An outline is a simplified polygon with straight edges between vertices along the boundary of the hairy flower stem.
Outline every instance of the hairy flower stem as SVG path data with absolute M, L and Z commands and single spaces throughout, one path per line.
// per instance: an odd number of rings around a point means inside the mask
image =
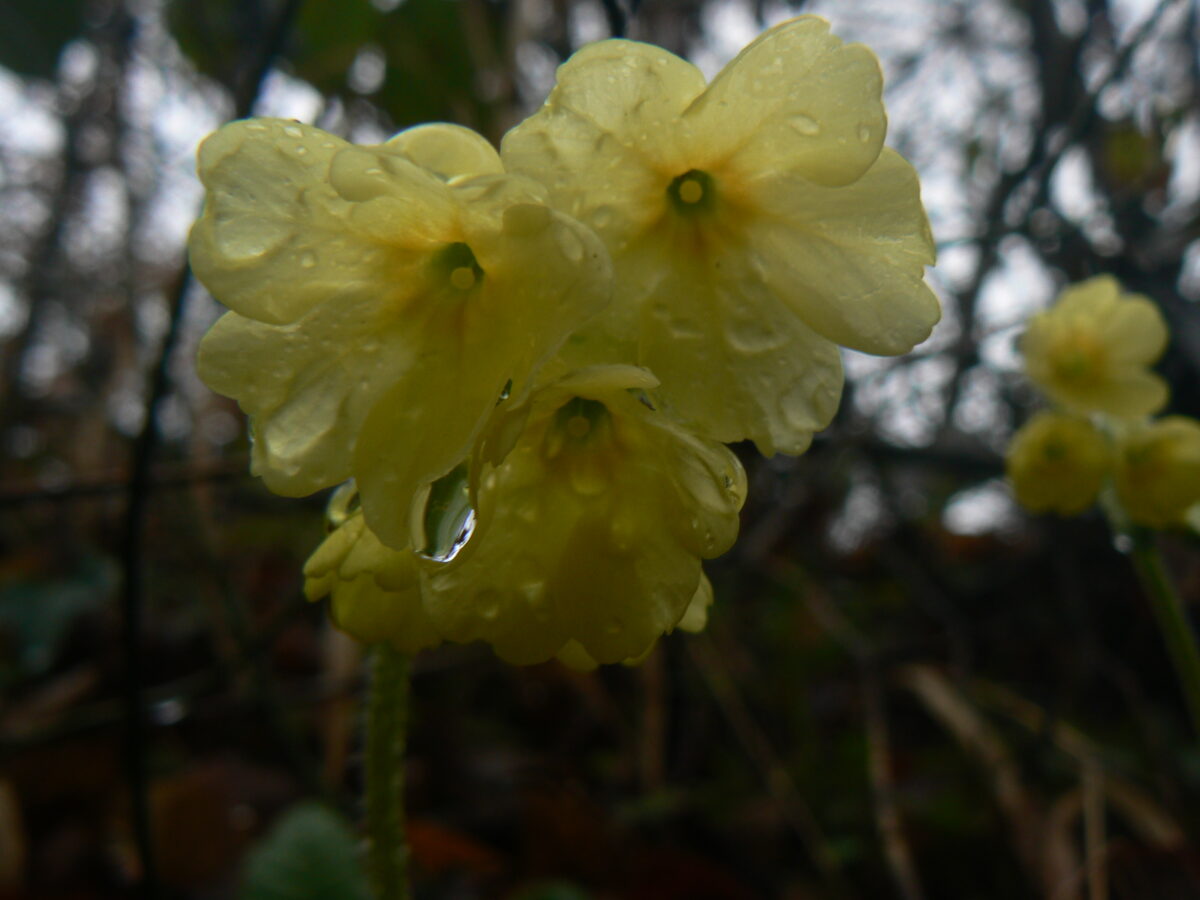
M 1181 601 L 1166 571 L 1153 532 L 1140 531 L 1135 534 L 1132 558 L 1143 587 L 1149 599 L 1173 663 L 1197 736 L 1200 737 L 1200 651 L 1197 646 L 1195 633 L 1188 621 Z
M 411 897 L 408 873 L 409 853 L 405 833 L 404 796 L 404 759 L 409 706 L 409 659 L 388 644 L 380 643 L 374 647 L 368 713 L 366 744 L 366 822 L 369 845 L 367 864 L 368 874 L 377 900 L 407 900 Z

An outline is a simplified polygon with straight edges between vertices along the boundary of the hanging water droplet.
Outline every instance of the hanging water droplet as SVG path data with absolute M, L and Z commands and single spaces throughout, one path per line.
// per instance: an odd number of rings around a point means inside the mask
M 790 126 L 798 133 L 805 136 L 815 136 L 819 134 L 821 130 L 819 123 L 811 117 L 803 114 L 799 114 L 792 117 L 789 121 Z
M 1132 552 L 1134 548 L 1134 542 L 1132 537 L 1127 534 L 1116 534 L 1113 539 L 1113 545 L 1116 550 L 1123 554 L 1128 554 Z
M 452 561 L 469 541 L 475 528 L 476 522 L 475 510 L 470 505 L 467 464 L 462 464 L 432 484 L 423 517 L 424 545 L 419 554 L 433 561 L 445 563 Z

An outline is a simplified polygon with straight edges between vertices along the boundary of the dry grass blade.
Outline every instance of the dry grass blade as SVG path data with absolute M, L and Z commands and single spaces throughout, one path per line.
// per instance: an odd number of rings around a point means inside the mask
M 799 792 L 791 775 L 771 744 L 766 734 L 754 719 L 708 634 L 701 634 L 688 641 L 687 645 L 693 660 L 734 732 L 757 768 L 769 795 L 799 839 L 828 884 L 848 898 L 852 893 L 841 872 L 839 862 L 810 808 Z
M 1005 714 L 1030 731 L 1039 734 L 1048 733 L 1052 742 L 1058 749 L 1077 760 L 1084 767 L 1090 764 L 1099 765 L 1100 754 L 1097 744 L 1074 726 L 1060 721 L 1048 722 L 1044 710 L 1003 687 L 989 682 L 977 681 L 972 686 L 973 693 L 981 702 Z M 1183 830 L 1174 818 L 1143 790 L 1111 771 L 1104 771 L 1103 795 L 1145 842 L 1163 850 L 1179 849 L 1186 841 Z
M 1030 879 L 1042 888 L 1045 896 L 1053 896 L 1060 885 L 1072 876 L 1076 866 L 1063 870 L 1061 855 L 1046 853 L 1044 820 L 1037 803 L 1022 781 L 1020 772 L 1007 747 L 996 732 L 982 717 L 975 706 L 940 672 L 928 665 L 911 665 L 899 672 L 900 682 L 908 687 L 934 717 L 952 733 L 964 749 L 976 756 L 988 775 L 997 804 L 1007 821 L 1013 846 Z

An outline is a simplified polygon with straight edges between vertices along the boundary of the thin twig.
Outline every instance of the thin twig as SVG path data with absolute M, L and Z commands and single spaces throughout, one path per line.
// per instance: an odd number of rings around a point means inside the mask
M 1021 170 L 1004 174 L 996 184 L 982 218 L 987 227 L 979 238 L 980 256 L 971 279 L 960 298 L 961 333 L 953 351 L 956 370 L 948 381 L 944 401 L 943 431 L 950 426 L 962 389 L 963 374 L 977 359 L 977 346 L 974 325 L 977 303 L 987 276 L 999 259 L 999 245 L 1002 238 L 1026 230 L 1033 213 L 1045 203 L 1050 187 L 1052 174 L 1065 154 L 1095 121 L 1097 104 L 1102 93 L 1124 74 L 1136 50 L 1165 13 L 1180 0 L 1160 0 L 1159 4 L 1119 51 L 1110 70 L 1077 104 L 1061 131 L 1055 132 L 1042 122 L 1042 135 Z M 1020 215 L 1006 217 L 1004 213 L 1015 196 L 1026 185 L 1033 187 Z

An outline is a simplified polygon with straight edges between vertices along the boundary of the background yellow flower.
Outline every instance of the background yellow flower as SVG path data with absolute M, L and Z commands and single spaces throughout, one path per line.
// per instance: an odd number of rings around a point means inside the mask
M 1131 428 L 1119 441 L 1115 482 L 1122 505 L 1133 522 L 1155 528 L 1164 528 L 1180 525 L 1189 508 L 1200 501 L 1200 422 L 1186 416 L 1169 416 L 1152 423 Z
M 1072 515 L 1080 513 L 1094 503 L 1105 480 L 1112 470 L 1112 452 L 1107 438 L 1085 419 L 1050 411 L 1041 411 L 1033 416 L 1013 437 L 1006 455 L 1006 471 L 1018 502 L 1031 511 Z
M 1157 307 L 1146 297 L 1122 293 L 1119 283 L 1112 277 L 1104 274 L 1064 289 L 1052 308 L 1031 318 L 1021 343 L 1028 375 L 1053 401 L 1080 412 L 1102 412 L 1129 419 L 1152 414 L 1165 404 L 1168 392 L 1164 380 L 1147 369 L 1162 354 L 1167 342 L 1167 328 Z

